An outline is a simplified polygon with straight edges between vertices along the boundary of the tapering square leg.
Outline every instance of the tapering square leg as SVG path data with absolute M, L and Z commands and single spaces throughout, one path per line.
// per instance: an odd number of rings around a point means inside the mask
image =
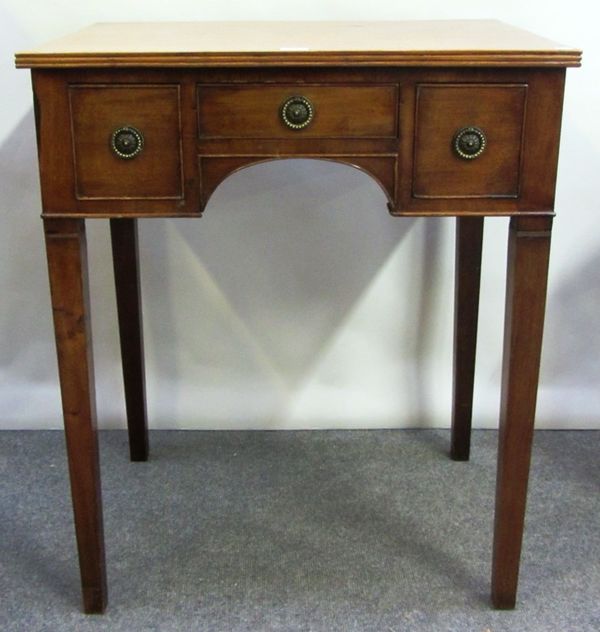
M 455 286 L 454 343 L 453 378 L 453 397 L 451 439 L 451 458 L 460 461 L 469 460 L 473 401 L 473 397 L 478 317 L 483 229 L 484 217 L 457 217 L 456 222 Z
M 540 362 L 547 282 L 552 217 L 513 217 L 510 222 L 502 384 L 492 576 L 492 601 L 495 608 L 509 609 L 515 607 L 524 521 Z
M 145 382 L 141 298 L 139 276 L 139 261 L 137 231 L 137 220 L 128 218 L 110 220 L 114 272 L 116 291 L 120 341 L 130 449 L 130 457 L 132 461 L 146 461 L 148 457 L 148 439 Z
M 83 220 L 73 219 L 45 219 L 44 224 L 52 306 L 58 359 L 58 364 L 76 534 L 78 549 L 84 607 L 85 613 L 101 613 L 106 608 L 107 596 L 101 492 L 95 403 L 94 380 L 89 307 L 85 228 Z

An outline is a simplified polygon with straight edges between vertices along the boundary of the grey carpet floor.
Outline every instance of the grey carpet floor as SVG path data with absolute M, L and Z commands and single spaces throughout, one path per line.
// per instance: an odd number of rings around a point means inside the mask
M 104 616 L 81 615 L 78 574 L 62 432 L 0 432 L 0 628 L 1 632 L 72 631 L 319 631 L 597 632 L 600 628 L 600 470 L 598 463 L 600 432 L 536 432 L 518 604 L 516 611 L 491 611 L 488 600 L 497 432 L 475 431 L 470 463 L 454 463 L 447 458 L 448 431 L 394 431 L 262 432 L 151 432 L 151 461 L 142 464 L 128 462 L 125 432 L 101 432 L 101 451 L 110 606 Z

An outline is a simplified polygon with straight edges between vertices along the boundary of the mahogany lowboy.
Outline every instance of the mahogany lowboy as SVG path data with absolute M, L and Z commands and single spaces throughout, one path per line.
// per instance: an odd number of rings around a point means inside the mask
M 580 64 L 580 52 L 494 22 L 348 23 L 101 24 L 32 51 L 17 54 L 17 66 L 32 68 L 44 222 L 61 387 L 85 612 L 103 612 L 107 599 L 85 244 L 85 220 L 110 217 L 131 460 L 147 460 L 148 448 L 136 217 L 200 217 L 218 185 L 234 171 L 261 161 L 296 157 L 335 160 L 362 169 L 377 181 L 385 193 L 393 216 L 457 216 L 454 383 L 451 454 L 457 461 L 469 458 L 483 222 L 484 216 L 510 216 L 504 350 L 491 600 L 498 609 L 515 606 L 540 357 L 565 73 L 566 67 Z

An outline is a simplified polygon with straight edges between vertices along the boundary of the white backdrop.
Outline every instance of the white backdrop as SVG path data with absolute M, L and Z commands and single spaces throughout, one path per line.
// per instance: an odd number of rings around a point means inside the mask
M 388 217 L 382 192 L 367 176 L 351 168 L 323 162 L 285 161 L 252 167 L 231 177 L 216 191 L 202 220 L 141 220 L 140 231 L 149 413 L 152 428 L 292 428 L 448 426 L 450 417 L 454 221 Z M 0 1 L 0 67 L 2 91 L 0 131 L 0 428 L 52 428 L 61 426 L 56 366 L 43 247 L 29 75 L 13 68 L 13 53 L 97 21 L 270 19 L 299 20 L 497 18 L 584 50 L 584 67 L 568 73 L 540 393 L 538 405 L 538 428 L 600 428 L 600 263 L 599 196 L 595 191 L 600 179 L 600 51 L 595 0 L 495 0 L 422 0 L 418 3 L 376 0 L 365 3 L 307 0 L 300 4 L 267 0 L 257 3 L 203 1 L 29 0 Z M 107 221 L 88 221 L 98 409 L 100 427 L 124 427 L 124 413 Z M 474 425 L 495 427 L 498 417 L 507 219 L 493 219 L 486 222 L 476 381 Z

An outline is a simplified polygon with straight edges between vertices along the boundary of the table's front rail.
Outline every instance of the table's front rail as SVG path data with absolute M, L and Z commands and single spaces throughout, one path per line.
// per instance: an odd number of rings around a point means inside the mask
M 33 70 L 44 215 L 88 217 L 115 216 L 200 216 L 214 190 L 232 172 L 254 163 L 275 159 L 301 157 L 334 160 L 360 167 L 381 185 L 389 201 L 390 212 L 397 215 L 502 215 L 552 213 L 565 69 L 360 69 L 251 69 L 89 70 Z

